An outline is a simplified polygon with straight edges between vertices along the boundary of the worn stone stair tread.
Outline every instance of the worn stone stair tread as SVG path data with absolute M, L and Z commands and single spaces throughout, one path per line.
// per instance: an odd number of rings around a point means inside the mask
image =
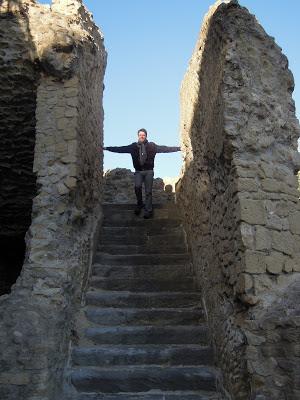
M 182 234 L 182 226 L 176 226 L 171 229 L 166 226 L 160 226 L 156 228 L 154 223 L 153 227 L 148 225 L 132 226 L 101 226 L 101 232 L 106 235 L 110 234 L 129 235 L 138 234 L 142 234 L 150 236 L 161 236 L 170 234 L 174 235 L 178 234 Z
M 99 242 L 99 247 L 106 246 L 111 246 L 115 245 L 119 246 L 121 245 L 139 246 L 139 249 L 142 250 L 143 246 L 151 246 L 155 247 L 161 245 L 165 240 L 172 244 L 172 246 L 185 246 L 184 238 L 182 234 L 178 233 L 166 235 L 154 234 L 156 235 L 149 235 L 145 232 L 141 233 L 137 232 L 130 234 L 123 232 L 120 233 L 116 232 L 109 235 L 105 235 Z
M 136 206 L 136 204 L 134 203 L 112 203 L 104 202 L 103 204 L 102 202 L 103 209 L 122 210 L 122 209 L 127 210 L 134 210 Z M 153 201 L 153 209 L 160 208 L 158 209 L 165 208 L 176 208 L 176 204 L 174 202 L 154 203 Z
M 117 265 L 113 263 L 105 262 L 95 262 L 93 266 L 93 270 L 96 271 L 110 268 L 114 268 L 114 269 L 118 268 L 122 270 L 129 269 L 136 269 L 138 270 L 143 268 L 147 268 L 148 271 L 152 271 L 155 269 L 173 270 L 177 268 L 181 268 L 182 269 L 187 268 L 189 269 L 189 273 L 192 274 L 192 268 L 191 264 L 189 260 L 182 260 L 184 261 L 179 261 L 176 263 L 165 264 L 163 263 L 157 263 L 153 264 L 138 262 L 140 263 L 127 263 L 127 262 L 123 264 Z M 140 261 L 139 259 L 136 260 Z M 124 260 L 127 261 L 127 259 Z
M 97 367 L 81 367 L 73 368 L 71 375 L 71 380 L 74 386 L 80 391 L 91 392 L 98 391 L 104 393 L 129 392 L 135 391 L 140 392 L 152 389 L 171 390 L 216 390 L 216 372 L 213 367 L 205 366 L 162 366 L 158 365 L 154 366 L 144 365 L 127 365 L 125 366 Z
M 179 278 L 176 280 L 157 278 L 153 277 L 152 279 L 137 278 L 135 279 L 130 277 L 126 279 L 122 278 L 105 278 L 94 276 L 92 276 L 90 280 L 90 286 L 95 288 L 110 289 L 114 290 L 118 289 L 122 290 L 143 291 L 161 291 L 159 290 L 168 291 L 177 291 L 185 289 L 191 289 L 196 290 L 196 283 L 192 277 L 187 276 L 184 278 Z
M 206 323 L 200 323 L 196 325 L 170 325 L 160 326 L 152 325 L 122 326 L 94 327 L 89 327 L 85 329 L 85 339 L 92 343 L 103 344 L 208 344 L 209 336 L 208 327 Z
M 213 361 L 213 351 L 211 346 L 195 344 L 171 344 L 163 345 L 159 344 L 125 345 L 117 344 L 115 345 L 104 345 L 80 347 L 75 347 L 72 352 L 72 359 L 73 365 L 91 366 L 112 365 L 127 365 L 142 364 L 153 365 L 157 364 L 178 365 L 212 365 Z
M 103 219 L 103 226 L 137 226 L 143 225 L 147 227 L 153 225 L 163 225 L 167 226 L 171 228 L 175 226 L 180 226 L 182 222 L 178 217 L 172 216 L 171 217 L 165 212 L 160 212 L 154 213 L 150 219 L 144 219 L 143 217 L 144 213 L 143 212 L 138 216 L 137 216 L 130 212 L 131 213 L 118 213 L 111 215 L 104 214 Z
M 176 245 L 172 244 L 168 246 L 162 243 L 163 244 L 157 244 L 154 248 L 153 246 L 130 244 L 104 244 L 98 246 L 98 251 L 109 254 L 119 254 L 123 255 L 140 254 L 161 254 L 163 249 L 165 254 L 186 253 L 186 247 L 183 245 Z
M 178 264 L 184 262 L 190 262 L 191 260 L 190 254 L 186 252 L 182 253 L 173 253 L 167 254 L 163 253 L 159 254 L 147 254 L 119 255 L 121 254 L 113 255 L 101 252 L 97 252 L 95 256 L 94 262 L 96 263 L 114 265 L 122 265 L 145 264 Z
M 140 214 L 138 215 L 135 214 L 133 209 L 123 209 L 103 208 L 103 217 L 105 221 L 118 221 L 122 220 L 131 221 L 144 220 L 143 217 L 145 211 L 142 209 Z M 160 220 L 158 221 L 175 220 L 181 223 L 181 218 L 178 212 L 178 209 L 169 207 L 162 208 L 157 208 L 153 209 L 151 220 Z
M 139 278 L 150 279 L 158 276 L 160 278 L 167 278 L 170 280 L 185 277 L 188 275 L 192 275 L 191 265 L 190 263 L 180 264 L 170 264 L 164 265 L 160 264 L 148 265 L 150 264 L 120 265 L 121 266 L 116 265 L 98 264 L 94 264 L 92 272 L 92 276 L 104 277 L 108 278 L 109 277 L 122 278 L 120 277 L 129 278 Z
M 181 222 L 182 223 L 180 219 L 160 218 L 152 218 L 146 219 L 139 217 L 140 218 L 130 219 L 125 219 L 120 218 L 115 220 L 111 219 L 108 219 L 104 218 L 103 221 L 103 226 L 115 226 L 120 227 L 135 226 L 139 227 L 140 226 L 150 227 L 154 226 L 159 227 L 164 227 L 171 228 L 181 226 Z
M 117 325 L 132 324 L 139 325 L 160 324 L 164 323 L 169 325 L 178 324 L 176 325 L 193 324 L 204 320 L 204 315 L 203 310 L 195 307 L 179 309 L 181 308 L 141 308 L 137 309 L 133 308 L 113 308 L 109 307 L 103 308 L 91 307 L 87 307 L 85 313 L 87 320 L 96 324 L 104 326 L 111 325 Z
M 176 291 L 172 292 L 168 291 L 154 292 L 146 292 L 114 291 L 93 290 L 86 293 L 86 304 L 90 305 L 101 306 L 122 307 L 120 306 L 128 307 L 133 306 L 137 308 L 154 307 L 161 306 L 166 307 L 168 306 L 173 307 L 176 305 L 180 307 L 188 307 L 196 305 L 202 305 L 201 301 L 202 297 L 200 292 L 186 291 Z
M 142 209 L 140 215 L 136 215 L 133 211 L 135 210 L 131 209 L 120 209 L 104 208 L 103 211 L 104 218 L 111 219 L 117 219 L 121 218 L 130 219 L 137 219 L 141 218 L 144 212 L 144 209 Z M 179 221 L 181 220 L 181 218 L 178 212 L 178 209 L 169 207 L 164 207 L 166 208 L 158 208 L 154 209 L 153 207 L 152 219 L 175 219 Z
M 198 391 L 147 391 L 149 392 L 129 393 L 106 394 L 88 393 L 81 393 L 78 398 L 78 400 L 221 400 L 220 396 L 216 392 Z

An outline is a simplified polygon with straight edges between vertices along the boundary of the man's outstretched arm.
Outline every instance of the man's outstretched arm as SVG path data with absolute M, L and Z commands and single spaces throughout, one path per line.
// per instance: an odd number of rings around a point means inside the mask
M 156 145 L 156 152 L 159 153 L 163 153 L 176 152 L 181 150 L 181 148 L 177 146 L 165 146 L 161 145 L 163 146 Z
M 115 146 L 103 147 L 103 150 L 107 150 L 112 152 L 121 153 L 131 153 L 132 145 L 128 145 L 126 146 Z

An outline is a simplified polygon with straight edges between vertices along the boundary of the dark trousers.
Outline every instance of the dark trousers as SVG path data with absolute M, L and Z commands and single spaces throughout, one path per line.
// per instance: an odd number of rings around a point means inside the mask
M 142 189 L 142 185 L 144 181 L 145 191 L 145 211 L 148 212 L 152 212 L 152 191 L 153 181 L 154 171 L 152 170 L 145 170 L 143 171 L 135 171 L 134 175 L 135 181 L 135 190 L 137 201 L 137 205 L 141 207 L 143 206 Z

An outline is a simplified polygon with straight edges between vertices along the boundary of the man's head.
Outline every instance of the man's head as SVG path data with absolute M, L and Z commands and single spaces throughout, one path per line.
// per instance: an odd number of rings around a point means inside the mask
M 144 142 L 147 138 L 147 130 L 143 128 L 141 129 L 139 129 L 138 132 L 138 141 L 140 142 Z

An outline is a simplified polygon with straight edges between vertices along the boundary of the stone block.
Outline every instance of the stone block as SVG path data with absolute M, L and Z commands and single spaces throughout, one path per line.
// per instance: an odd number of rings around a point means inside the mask
M 271 179 L 267 178 L 262 180 L 261 185 L 262 190 L 269 192 L 281 193 L 281 182 L 274 179 Z
M 263 294 L 268 293 L 269 293 L 274 290 L 274 287 L 277 281 L 273 280 L 271 275 L 264 274 L 254 275 L 254 291 L 255 295 L 261 298 Z
M 78 88 L 76 87 L 69 87 L 64 90 L 64 96 L 69 99 L 69 98 L 73 98 L 78 96 Z
M 71 163 L 72 164 L 76 163 L 78 161 L 76 155 L 73 154 L 69 154 L 69 155 L 62 157 L 61 160 L 63 163 L 67 164 Z
M 75 164 L 70 164 L 68 167 L 68 175 L 72 177 L 77 177 L 78 175 L 78 166 Z
M 297 234 L 300 235 L 300 211 L 298 211 L 291 214 L 290 215 L 288 219 L 289 219 L 289 223 L 290 229 L 293 234 Z
M 246 222 L 250 224 L 260 225 L 264 225 L 266 222 L 266 212 L 264 206 L 263 201 L 240 198 L 240 216 L 241 220 Z
M 262 253 L 257 252 L 249 250 L 246 250 L 245 255 L 245 272 L 252 274 L 258 274 L 265 273 L 266 271 L 266 256 Z
M 299 251 L 300 249 L 298 249 L 298 251 L 294 253 L 292 257 L 287 257 L 285 262 L 286 266 L 284 267 L 286 270 L 286 272 L 291 272 L 291 270 L 294 272 L 300 272 L 300 255 Z
M 266 227 L 280 231 L 283 229 L 283 223 L 281 218 L 272 211 L 270 212 L 268 212 L 267 217 Z
M 271 238 L 271 234 L 270 230 L 264 227 L 260 226 L 256 226 L 255 231 L 256 231 L 255 238 L 255 244 L 256 250 L 269 250 L 271 247 L 272 240 Z
M 69 123 L 70 123 L 68 118 L 64 117 L 63 118 L 59 118 L 57 121 L 57 126 L 58 130 L 64 130 L 68 129 L 69 125 Z
M 242 166 L 237 166 L 235 167 L 237 176 L 241 178 L 251 178 L 255 179 L 257 175 L 257 172 L 251 168 L 241 167 Z
M 241 273 L 238 277 L 236 285 L 236 289 L 237 293 L 241 294 L 247 292 L 251 290 L 253 286 L 253 279 L 251 275 L 249 274 Z
M 283 268 L 286 258 L 282 253 L 276 252 L 270 252 L 272 253 L 268 256 L 266 256 L 266 259 L 267 271 L 272 274 L 279 274 L 282 272 Z
M 271 178 L 273 177 L 274 169 L 274 165 L 270 163 L 262 162 L 259 165 L 259 166 L 263 173 L 266 178 Z
M 71 79 L 64 81 L 63 86 L 64 84 L 64 88 L 77 88 L 79 83 L 79 80 L 77 76 L 72 77 Z
M 68 149 L 68 154 L 72 155 L 76 155 L 76 154 L 78 147 L 78 141 L 76 140 L 70 140 L 67 145 Z
M 71 140 L 76 139 L 77 135 L 77 132 L 75 128 L 71 125 L 62 131 L 61 134 L 63 138 L 63 139 L 67 140 Z
M 293 271 L 294 267 L 294 260 L 290 258 L 286 259 L 286 260 L 284 264 L 283 271 L 287 273 L 289 273 Z
M 64 184 L 70 189 L 74 189 L 75 188 L 77 183 L 77 179 L 73 177 L 69 177 L 64 180 Z
M 294 251 L 294 239 L 293 235 L 289 232 L 283 232 L 273 231 L 272 234 L 272 248 L 281 252 L 288 255 L 293 255 Z
M 77 108 L 71 107 L 67 107 L 65 110 L 65 117 L 70 118 L 74 118 L 78 116 L 78 113 Z
M 252 225 L 247 224 L 242 222 L 241 225 L 241 231 L 242 241 L 245 247 L 250 249 L 254 249 L 255 247 L 255 227 Z
M 238 181 L 237 186 L 237 190 L 240 192 L 244 192 L 242 191 L 249 192 L 256 192 L 258 189 L 258 185 L 255 179 L 251 178 L 239 178 Z
M 68 144 L 66 142 L 62 141 L 61 141 L 55 144 L 55 151 L 57 152 L 66 154 L 68 150 Z
M 61 182 L 57 184 L 57 188 L 58 192 L 60 195 L 64 195 L 68 193 L 69 193 L 69 191 L 68 187 L 67 187 L 62 183 Z
M 266 338 L 264 336 L 260 336 L 251 332 L 246 330 L 245 333 L 245 334 L 247 338 L 248 344 L 249 344 L 253 346 L 258 346 L 266 342 Z
M 54 110 L 54 115 L 56 119 L 59 119 L 64 117 L 65 113 L 65 107 L 55 107 Z

